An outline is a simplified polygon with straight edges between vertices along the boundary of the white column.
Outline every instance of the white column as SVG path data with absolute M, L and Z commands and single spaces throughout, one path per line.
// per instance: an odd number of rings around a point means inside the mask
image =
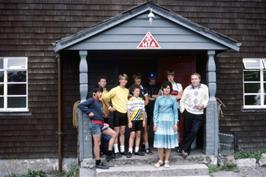
M 207 52 L 208 54 L 207 73 L 207 77 L 209 90 L 209 94 L 210 98 L 207 109 L 206 110 L 206 125 L 205 134 L 206 132 L 205 139 L 205 153 L 208 155 L 213 155 L 217 156 L 218 155 L 219 135 L 218 137 L 219 129 L 219 119 L 218 121 L 219 116 L 217 102 L 215 95 L 216 97 L 216 66 L 214 57 L 215 53 L 215 51 L 211 50 Z

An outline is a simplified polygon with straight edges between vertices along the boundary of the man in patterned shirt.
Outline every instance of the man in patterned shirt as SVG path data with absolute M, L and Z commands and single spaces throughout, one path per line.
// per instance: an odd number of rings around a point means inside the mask
M 207 86 L 201 83 L 200 84 L 201 79 L 200 75 L 197 73 L 193 73 L 191 76 L 191 84 L 185 88 L 180 101 L 180 112 L 184 114 L 185 119 L 184 124 L 184 141 L 182 145 L 182 155 L 185 159 L 190 153 L 191 149 L 191 145 L 195 139 L 197 135 L 199 129 L 201 125 L 202 119 L 203 113 L 204 115 L 204 110 L 207 106 L 209 99 L 209 91 Z

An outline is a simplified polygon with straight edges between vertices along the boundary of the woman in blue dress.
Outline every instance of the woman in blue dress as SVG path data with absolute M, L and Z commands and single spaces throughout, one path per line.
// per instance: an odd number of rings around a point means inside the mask
M 169 159 L 171 151 L 172 148 L 178 147 L 178 137 L 177 133 L 178 114 L 177 109 L 178 111 L 178 105 L 175 97 L 171 96 L 170 94 L 172 89 L 171 84 L 170 82 L 166 82 L 161 85 L 163 86 L 162 87 L 163 95 L 158 97 L 156 100 L 154 108 L 154 118 L 153 116 L 154 124 L 154 130 L 155 134 L 154 139 L 154 147 L 158 149 L 158 155 L 159 159 L 157 163 L 156 162 L 155 167 L 159 167 L 164 165 L 166 167 L 170 167 L 169 163 Z

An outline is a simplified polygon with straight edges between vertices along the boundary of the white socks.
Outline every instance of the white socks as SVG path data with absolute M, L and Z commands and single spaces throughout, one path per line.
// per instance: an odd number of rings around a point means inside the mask
M 149 144 L 147 143 L 145 143 L 145 149 L 149 149 Z
M 120 151 L 121 153 L 125 152 L 125 146 L 124 145 L 120 145 Z
M 135 147 L 135 152 L 137 153 L 139 151 L 139 147 Z
M 133 153 L 133 148 L 129 148 L 128 152 L 129 150 L 129 153 Z
M 114 153 L 119 153 L 118 144 L 114 144 Z

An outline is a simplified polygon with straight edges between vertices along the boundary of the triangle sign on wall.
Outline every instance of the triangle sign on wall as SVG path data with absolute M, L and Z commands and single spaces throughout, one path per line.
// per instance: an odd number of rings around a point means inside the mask
M 153 36 L 150 32 L 149 33 L 148 31 L 142 40 L 138 45 L 137 48 L 140 49 L 160 49 L 161 47 L 158 42 Z

